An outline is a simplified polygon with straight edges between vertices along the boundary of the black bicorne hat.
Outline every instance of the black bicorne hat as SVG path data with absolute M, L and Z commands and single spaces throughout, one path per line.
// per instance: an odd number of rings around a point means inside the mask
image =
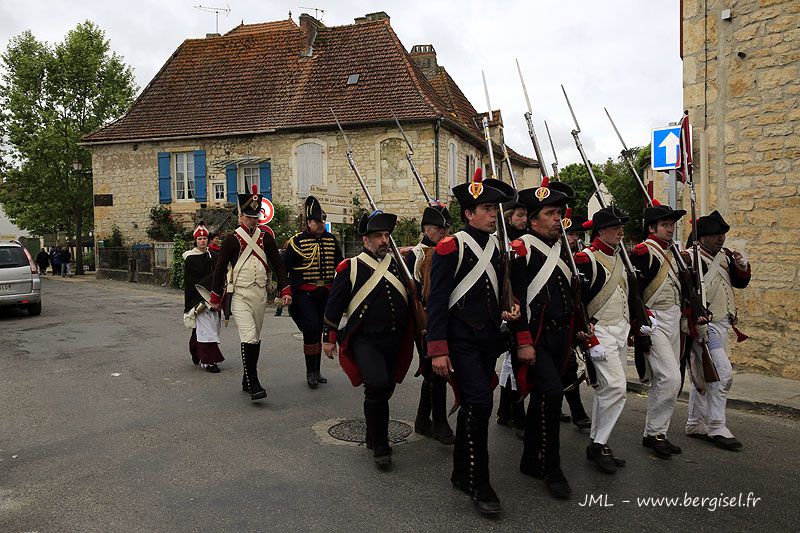
M 307 196 L 305 203 L 305 212 L 306 220 L 316 220 L 320 222 L 325 222 L 326 218 L 326 213 L 322 210 L 320 202 L 313 196 Z
M 250 194 L 246 194 L 238 193 L 238 201 L 241 214 L 248 217 L 259 217 L 263 196 L 257 192 L 257 187 L 253 184 L 252 193 Z
M 630 221 L 630 217 L 618 210 L 615 206 L 612 205 L 601 209 L 594 213 L 591 224 L 591 230 L 594 232 L 601 229 L 623 225 Z
M 371 213 L 362 215 L 358 225 L 358 233 L 360 236 L 364 236 L 370 233 L 385 231 L 391 233 L 395 227 L 397 219 L 397 215 L 389 213 L 386 213 L 380 210 L 376 210 Z
M 653 200 L 653 206 L 645 208 L 644 213 L 644 219 L 643 223 L 645 230 L 651 225 L 656 223 L 661 220 L 672 220 L 677 221 L 686 214 L 686 210 L 677 210 L 673 209 L 669 206 L 661 205 L 657 200 Z
M 566 233 L 581 233 L 587 231 L 582 225 L 587 222 L 587 218 L 580 215 L 573 214 L 571 208 L 567 208 L 565 215 L 562 219 L 562 224 Z
M 573 189 L 568 185 L 562 182 L 556 182 L 550 183 L 548 178 L 544 177 L 540 186 L 519 191 L 518 196 L 520 202 L 527 207 L 529 217 L 548 206 L 554 206 L 561 207 L 573 200 L 575 195 Z
M 445 205 L 438 204 L 436 205 L 426 207 L 423 213 L 421 221 L 421 227 L 428 225 L 432 225 L 444 228 L 449 228 L 452 223 L 452 219 L 448 209 Z
M 715 211 L 708 215 L 699 217 L 697 220 L 697 231 L 698 237 L 709 235 L 724 234 L 730 230 L 730 226 L 716 209 Z
M 486 203 L 494 203 L 501 204 L 516 200 L 516 191 L 511 185 L 496 179 L 482 179 L 482 172 L 479 167 L 475 172 L 472 181 L 452 188 L 453 193 L 459 203 L 462 215 L 468 209 L 472 210 L 478 205 Z

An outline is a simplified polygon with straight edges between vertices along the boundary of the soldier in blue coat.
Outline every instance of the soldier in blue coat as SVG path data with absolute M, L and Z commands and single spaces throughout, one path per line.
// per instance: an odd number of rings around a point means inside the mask
M 455 382 L 454 390 L 461 404 L 458 414 L 451 481 L 455 487 L 472 497 L 482 515 L 495 515 L 503 511 L 499 499 L 490 483 L 487 438 L 492 409 L 493 389 L 497 382 L 495 367 L 497 359 L 504 350 L 500 329 L 502 318 L 513 319 L 517 316 L 500 310 L 499 283 L 503 275 L 497 238 L 494 234 L 500 204 L 514 199 L 516 191 L 507 184 L 495 179 L 482 180 L 479 169 L 471 182 L 454 187 L 453 192 L 460 206 L 465 229 L 439 241 L 432 259 L 431 288 L 427 303 L 428 317 L 427 345 L 434 372 Z

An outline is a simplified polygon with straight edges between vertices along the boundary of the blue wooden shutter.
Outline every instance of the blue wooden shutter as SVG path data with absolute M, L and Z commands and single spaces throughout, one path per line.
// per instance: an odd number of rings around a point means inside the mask
M 172 202 L 171 193 L 170 160 L 171 162 L 170 153 L 168 152 L 158 152 L 158 180 L 159 202 L 163 204 Z
M 237 190 L 237 166 L 234 164 L 228 164 L 226 167 L 226 180 L 227 198 L 227 202 L 236 205 L 238 201 Z
M 207 191 L 206 168 L 206 155 L 205 150 L 194 150 L 194 172 L 195 188 L 194 195 L 195 202 L 207 202 Z
M 260 163 L 259 164 L 259 183 L 260 193 L 269 200 L 272 201 L 271 174 L 271 161 L 265 161 Z

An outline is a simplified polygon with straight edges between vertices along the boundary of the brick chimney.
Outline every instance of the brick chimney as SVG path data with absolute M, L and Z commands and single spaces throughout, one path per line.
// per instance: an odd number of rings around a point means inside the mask
M 300 15 L 299 19 L 301 32 L 304 34 L 304 49 L 300 54 L 307 57 L 311 57 L 313 53 L 313 46 L 319 29 L 324 27 L 323 23 L 310 15 L 305 13 Z
M 354 20 L 357 25 L 362 23 L 383 20 L 389 21 L 390 19 L 389 15 L 385 12 L 381 11 L 380 12 L 370 13 L 362 17 L 355 18 Z
M 438 73 L 438 67 L 436 51 L 432 45 L 428 44 L 424 45 L 413 45 L 410 55 L 415 64 L 420 68 L 428 80 L 435 78 Z

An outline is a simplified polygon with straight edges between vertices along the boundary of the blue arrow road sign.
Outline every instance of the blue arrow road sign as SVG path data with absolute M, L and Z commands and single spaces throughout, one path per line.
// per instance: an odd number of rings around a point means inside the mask
M 670 170 L 674 169 L 678 158 L 678 153 L 680 141 L 680 126 L 670 126 L 664 128 L 654 129 L 652 132 L 651 166 L 653 170 Z

